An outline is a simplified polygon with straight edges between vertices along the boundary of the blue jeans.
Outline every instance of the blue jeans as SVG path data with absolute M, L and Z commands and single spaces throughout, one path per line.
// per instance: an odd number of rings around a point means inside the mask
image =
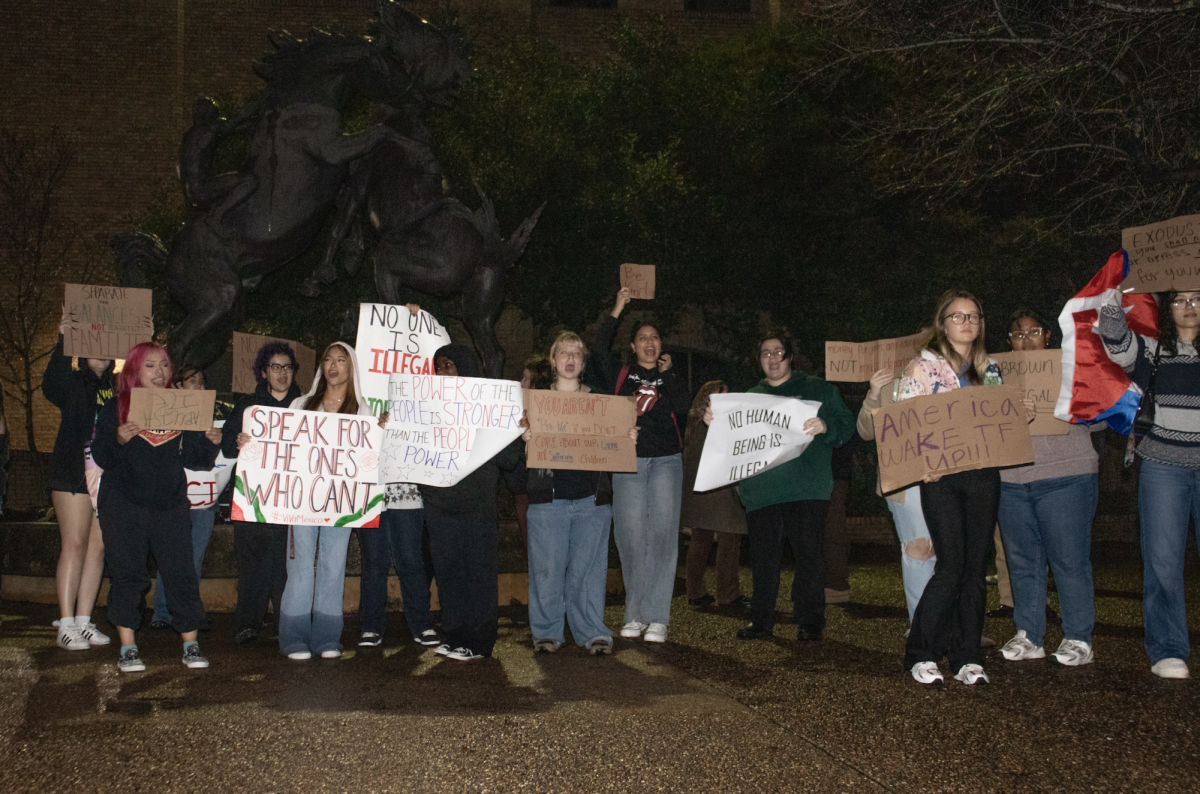
M 386 510 L 381 514 L 379 528 L 358 529 L 362 563 L 359 612 L 361 631 L 383 635 L 386 627 L 387 577 L 389 567 L 394 561 L 400 586 L 406 622 L 415 639 L 434 625 L 430 611 L 430 579 L 422 553 L 424 522 L 424 509 Z
M 1090 557 L 1092 524 L 1098 501 L 1098 474 L 1089 474 L 1039 480 L 1028 484 L 1001 483 L 999 520 L 1013 594 L 1016 629 L 1025 631 L 1028 639 L 1036 646 L 1042 646 L 1046 627 L 1047 563 L 1051 568 L 1059 595 L 1064 639 L 1091 643 L 1095 620 L 1093 579 Z
M 682 495 L 682 455 L 637 459 L 637 473 L 616 473 L 612 474 L 614 494 L 613 513 L 615 541 L 619 552 L 626 595 L 625 622 L 668 624 L 677 568 L 679 523 Z
M 926 586 L 934 573 L 937 561 L 936 554 L 925 560 L 910 557 L 907 553 L 907 545 L 915 541 L 925 540 L 932 549 L 932 541 L 925 520 L 920 495 L 920 487 L 915 485 L 904 491 L 904 503 L 900 504 L 892 500 L 886 500 L 887 506 L 892 515 L 901 547 L 902 576 L 908 613 L 911 624 L 918 604 Z
M 217 505 L 207 508 L 190 510 L 193 557 L 197 580 L 201 578 L 201 570 L 204 556 L 214 528 Z M 153 600 L 154 604 L 153 621 L 172 622 L 172 616 L 168 608 L 162 577 L 160 572 L 155 581 Z
M 351 528 L 346 527 L 290 526 L 287 562 L 287 582 L 284 590 L 279 621 L 279 646 L 282 654 L 310 651 L 315 655 L 330 650 L 341 650 L 340 638 L 343 627 L 343 603 L 346 557 Z
M 1141 548 L 1144 564 L 1143 611 L 1146 650 L 1153 664 L 1167 658 L 1187 659 L 1190 652 L 1184 590 L 1184 560 L 1189 512 L 1200 529 L 1200 469 L 1161 464 L 1142 459 L 1139 486 L 1139 513 L 1141 529 Z
M 529 619 L 534 640 L 549 639 L 560 644 L 564 642 L 564 614 L 577 645 L 583 646 L 600 637 L 611 638 L 614 633 L 604 625 L 609 533 L 612 517 L 612 505 L 595 505 L 595 496 L 574 500 L 556 499 L 550 503 L 530 504 L 528 513 Z

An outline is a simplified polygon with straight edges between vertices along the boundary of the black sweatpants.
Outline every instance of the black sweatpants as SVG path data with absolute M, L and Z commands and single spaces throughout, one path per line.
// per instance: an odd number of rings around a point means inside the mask
M 747 512 L 753 587 L 750 608 L 750 619 L 753 624 L 769 629 L 775 625 L 775 608 L 778 595 L 783 545 L 785 540 L 791 545 L 795 562 L 795 569 L 791 594 L 794 619 L 798 626 L 813 631 L 822 631 L 825 624 L 825 524 L 829 508 L 829 500 L 803 500 L 772 505 Z
M 137 630 L 142 620 L 145 596 L 151 585 L 147 564 L 147 554 L 153 554 L 162 578 L 173 627 L 181 633 L 198 630 L 205 621 L 205 611 L 199 594 L 199 583 L 194 566 L 190 508 L 187 504 L 160 510 L 147 509 L 130 501 L 118 490 L 112 489 L 102 494 L 98 515 L 105 547 L 105 559 L 109 569 L 111 585 L 107 601 L 107 611 L 110 621 L 117 626 Z
M 498 636 L 498 526 L 495 519 L 480 521 L 464 517 L 437 515 L 426 509 L 425 521 L 429 536 L 441 614 L 441 626 L 444 642 L 452 648 L 464 647 L 484 656 L 490 656 Z
M 922 507 L 936 555 L 935 571 L 924 590 L 915 612 L 905 654 L 905 669 L 924 661 L 938 662 L 946 655 L 953 674 L 966 664 L 984 664 L 980 643 L 986 608 L 986 564 L 997 519 L 1001 486 L 998 468 L 961 472 L 944 476 L 937 482 L 920 484 Z
M 238 569 L 236 617 L 236 630 L 248 628 L 256 631 L 261 628 L 269 602 L 274 601 L 276 616 L 280 613 L 281 598 L 287 580 L 286 557 L 287 553 L 288 529 L 287 525 L 234 521 L 234 540 Z

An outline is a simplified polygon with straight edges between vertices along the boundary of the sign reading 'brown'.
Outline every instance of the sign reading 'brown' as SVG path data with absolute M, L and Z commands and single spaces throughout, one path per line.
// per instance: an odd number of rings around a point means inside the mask
M 882 492 L 888 494 L 923 480 L 927 474 L 942 475 L 976 469 L 1022 465 L 1035 461 L 1022 399 L 1024 392 L 1014 385 L 969 387 L 912 398 L 876 409 L 873 414 Z
M 826 380 L 845 382 L 867 382 L 878 369 L 890 369 L 894 376 L 901 374 L 909 362 L 918 355 L 927 335 L 919 333 L 908 336 L 862 343 L 846 342 L 826 342 Z
M 636 444 L 629 436 L 629 431 L 636 423 L 636 409 L 632 398 L 598 394 L 547 390 L 526 390 L 523 395 L 532 437 L 527 444 L 527 467 L 533 469 L 568 469 L 619 472 L 637 472 Z
M 999 353 L 992 356 L 999 364 L 1004 385 L 1020 387 L 1027 396 L 1033 399 L 1037 409 L 1037 418 L 1029 427 L 1030 435 L 1063 435 L 1069 432 L 1070 424 L 1054 417 L 1054 411 L 1062 386 L 1061 349 Z

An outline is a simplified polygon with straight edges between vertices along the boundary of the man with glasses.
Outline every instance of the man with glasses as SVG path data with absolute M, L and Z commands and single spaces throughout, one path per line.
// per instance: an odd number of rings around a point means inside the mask
M 287 577 L 286 568 L 287 525 L 234 521 L 234 536 L 238 565 L 238 574 L 235 639 L 236 644 L 242 645 L 255 641 L 262 625 L 269 601 L 274 601 L 276 616 Z M 286 409 L 302 393 L 294 378 L 298 365 L 293 349 L 285 343 L 276 341 L 264 345 L 257 354 L 254 369 L 257 385 L 254 394 L 244 397 L 237 403 L 222 430 L 222 452 L 227 458 L 236 459 L 240 445 L 249 439 L 242 431 L 243 414 L 246 408 L 259 405 Z
M 740 639 L 761 639 L 773 636 L 783 543 L 785 539 L 791 544 L 795 561 L 792 595 L 798 642 L 820 640 L 825 623 L 825 524 L 833 487 L 832 451 L 846 443 L 854 431 L 855 419 L 843 403 L 838 389 L 827 381 L 792 370 L 793 344 L 788 332 L 773 332 L 762 340 L 757 349 L 765 378 L 748 391 L 821 402 L 817 418 L 808 420 L 802 429 L 816 438 L 798 458 L 741 482 L 738 489 L 747 513 L 753 583 L 749 625 L 737 632 Z

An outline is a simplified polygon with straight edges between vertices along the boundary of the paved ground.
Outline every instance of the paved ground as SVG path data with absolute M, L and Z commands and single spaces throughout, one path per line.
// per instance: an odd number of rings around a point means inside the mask
M 685 791 L 689 792 L 1052 791 L 1200 791 L 1198 684 L 1152 678 L 1140 642 L 1140 567 L 1135 557 L 1117 555 L 1097 563 L 1097 664 L 1073 670 L 1048 662 L 1006 663 L 994 652 L 989 658 L 990 687 L 919 687 L 899 667 L 906 619 L 897 563 L 885 558 L 860 560 L 853 570 L 853 603 L 831 608 L 825 641 L 797 647 L 793 626 L 781 625 L 775 642 L 740 642 L 733 638 L 741 615 L 693 610 L 677 598 L 669 643 L 662 648 L 622 642 L 613 658 L 591 658 L 572 646 L 552 656 L 532 656 L 529 631 L 503 621 L 497 658 L 470 666 L 438 659 L 411 643 L 397 614 L 385 648 L 332 661 L 290 662 L 278 655 L 272 642 L 234 649 L 230 616 L 217 616 L 215 631 L 201 638 L 214 667 L 194 672 L 179 665 L 176 636 L 146 631 L 139 639 L 148 672 L 118 677 L 114 651 L 65 652 L 53 645 L 52 607 L 5 602 L 0 640 L 0 791 L 445 791 L 462 792 Z M 991 620 L 987 632 L 1002 642 L 1013 632 L 1012 621 Z M 1200 569 L 1188 568 L 1190 603 L 1200 596 Z M 608 622 L 619 626 L 621 609 L 614 605 Z M 1061 638 L 1053 626 L 1046 645 Z

